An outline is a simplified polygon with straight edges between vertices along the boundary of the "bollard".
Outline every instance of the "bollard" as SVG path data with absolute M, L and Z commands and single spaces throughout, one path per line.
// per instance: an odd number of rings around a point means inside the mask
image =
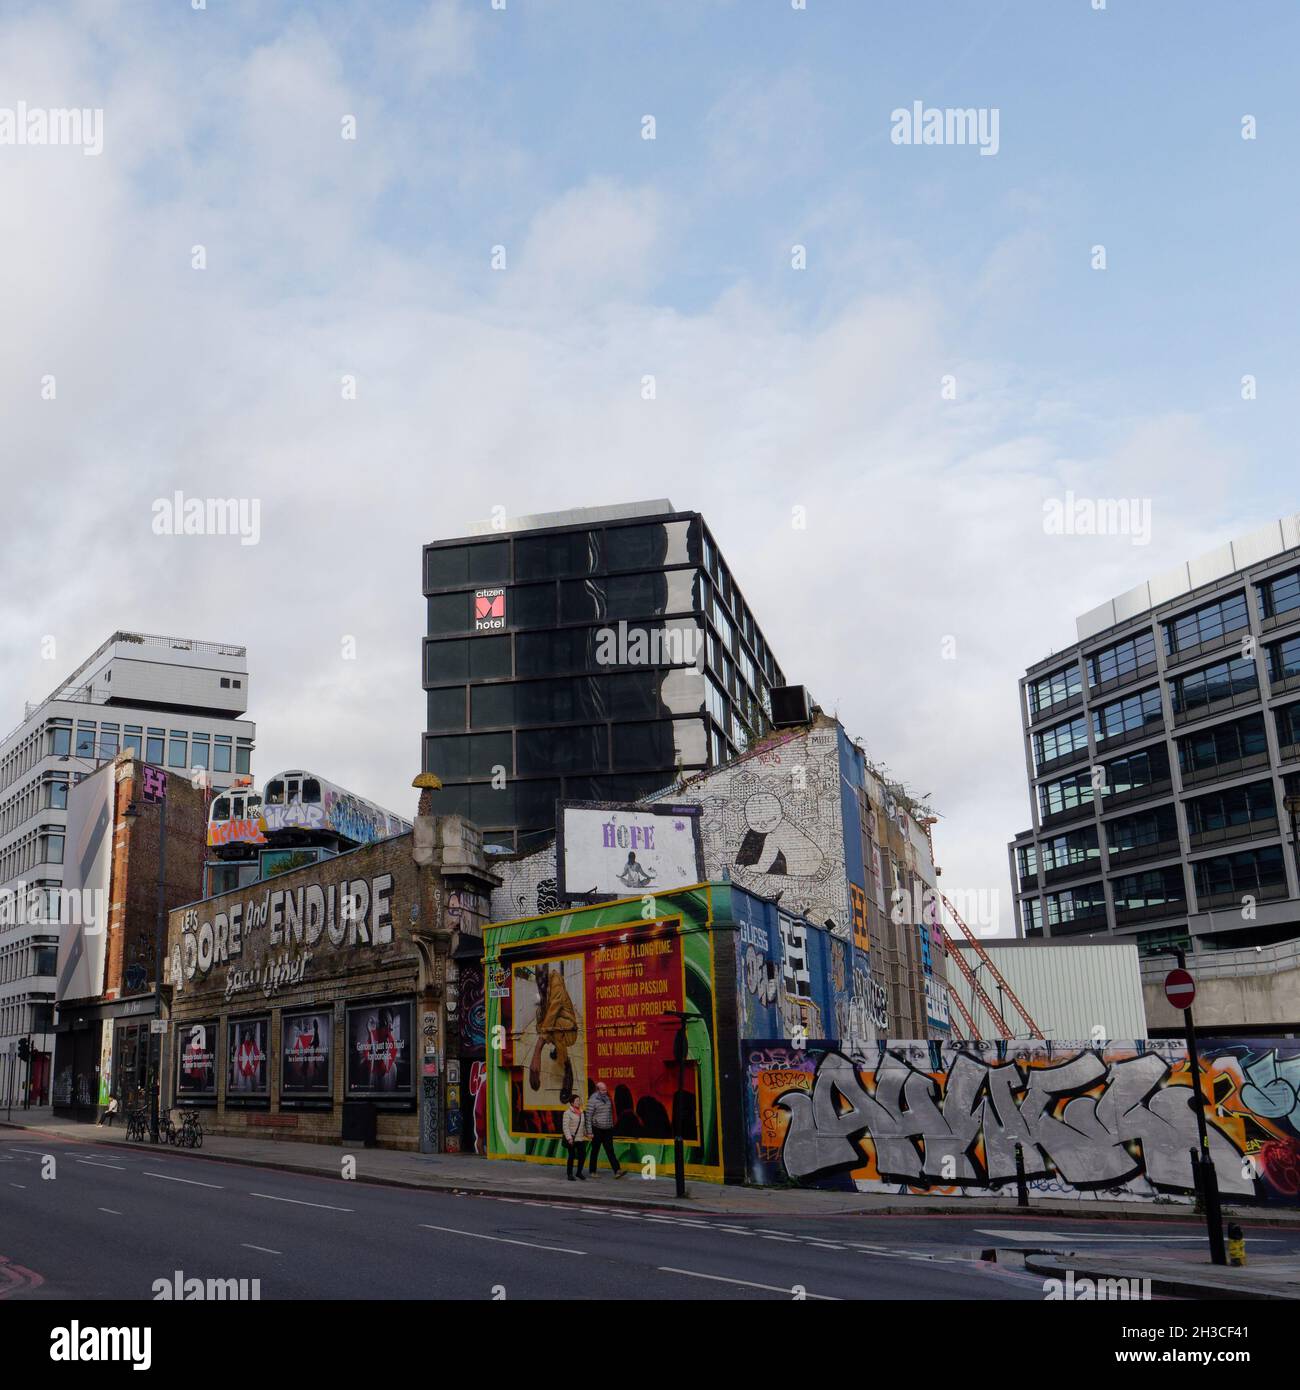
M 1244 1267 L 1247 1263 L 1244 1237 L 1242 1229 L 1236 1222 L 1229 1224 L 1227 1246 L 1228 1262 L 1230 1266 Z

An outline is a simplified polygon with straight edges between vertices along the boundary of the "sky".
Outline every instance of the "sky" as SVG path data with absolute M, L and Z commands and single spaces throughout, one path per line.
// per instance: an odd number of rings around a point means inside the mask
M 663 497 L 706 516 L 781 665 L 941 817 L 934 840 L 948 891 L 1000 894 L 1002 931 L 1012 930 L 1006 842 L 1030 822 L 1016 684 L 1026 667 L 1075 640 L 1074 617 L 1151 576 L 1300 507 L 1293 451 L 1297 312 L 1295 159 L 1300 113 L 1289 55 L 1300 43 L 1294 0 L 1227 5 L 1185 0 L 935 0 L 896 6 L 852 0 L 458 0 L 378 4 L 7 0 L 0 12 L 0 456 L 7 523 L 0 561 L 0 717 L 15 723 L 117 628 L 247 645 L 258 777 L 301 764 L 409 816 L 422 732 L 420 546 L 485 518 Z M 155 503 L 176 494 L 258 502 L 259 536 L 155 534 Z M 1149 503 L 1150 535 L 1052 535 L 1044 508 L 1069 496 Z M 82 146 L 5 142 L 4 116 L 20 105 L 103 112 L 99 153 Z M 918 104 L 996 114 L 997 144 L 902 143 L 896 113 Z

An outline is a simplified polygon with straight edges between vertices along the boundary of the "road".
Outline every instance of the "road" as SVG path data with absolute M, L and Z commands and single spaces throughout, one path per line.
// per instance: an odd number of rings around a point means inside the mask
M 1194 1223 L 1062 1221 L 1013 1215 L 834 1216 L 755 1219 L 596 1207 L 418 1191 L 236 1164 L 172 1150 L 74 1143 L 16 1132 L 0 1141 L 0 1298 L 151 1299 L 158 1279 L 258 1279 L 261 1299 L 508 1298 L 700 1300 L 882 1299 L 1043 1300 L 1042 1278 L 985 1263 L 979 1253 L 990 1246 L 1089 1244 L 1132 1252 L 1146 1244 L 1196 1244 L 1204 1235 Z M 1300 1230 L 1270 1230 L 1259 1238 L 1261 1252 L 1300 1252 Z

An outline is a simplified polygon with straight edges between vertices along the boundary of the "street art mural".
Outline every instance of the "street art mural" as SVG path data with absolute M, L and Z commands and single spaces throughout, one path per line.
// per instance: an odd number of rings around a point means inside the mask
M 615 1140 L 622 1161 L 635 1164 L 647 1151 L 663 1162 L 671 1152 L 673 1107 L 679 1088 L 686 1093 L 683 1108 L 687 1172 L 720 1180 L 720 1104 L 714 1006 L 714 950 L 711 890 L 694 888 L 652 898 L 649 917 L 641 898 L 488 927 L 484 936 L 488 973 L 509 985 L 487 990 L 487 1148 L 491 1157 L 563 1162 L 561 1126 L 565 1102 L 574 1092 L 586 1099 L 597 1081 L 606 1081 L 616 1112 Z M 678 1011 L 688 1013 L 686 1064 L 679 1068 L 674 1050 Z
M 1028 1042 L 951 1044 L 937 1041 L 878 1042 L 866 1058 L 851 1059 L 836 1043 L 742 1042 L 747 1133 L 747 1174 L 750 1182 L 907 1193 L 937 1192 L 1015 1198 L 1018 1151 L 1031 1194 L 1101 1199 L 1192 1199 L 1191 1153 L 1198 1143 L 1189 1060 L 1182 1042 Z M 1201 1045 L 1202 1087 L 1207 1096 L 1210 1150 L 1224 1196 L 1300 1205 L 1300 1040 L 1206 1039 Z

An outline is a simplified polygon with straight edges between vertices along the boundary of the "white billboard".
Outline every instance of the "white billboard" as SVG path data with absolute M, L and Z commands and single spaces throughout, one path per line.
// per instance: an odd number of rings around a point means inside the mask
M 701 882 L 705 878 L 699 823 L 699 806 L 647 805 L 572 802 L 561 804 L 557 835 L 557 895 L 563 900 L 596 900 L 662 892 Z
M 114 764 L 108 763 L 68 790 L 62 904 L 84 904 L 84 910 L 58 913 L 62 924 L 58 953 L 57 1001 L 86 999 L 100 995 L 103 991 L 107 936 L 107 906 L 109 902 L 116 785 Z

